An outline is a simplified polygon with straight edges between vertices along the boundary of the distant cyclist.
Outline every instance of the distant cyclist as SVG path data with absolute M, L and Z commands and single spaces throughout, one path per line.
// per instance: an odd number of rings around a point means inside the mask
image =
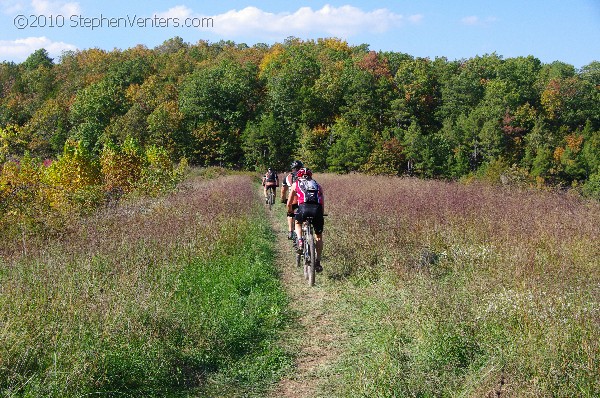
M 277 173 L 273 169 L 269 167 L 265 174 L 262 178 L 262 184 L 264 188 L 265 203 L 268 203 L 268 190 L 273 189 L 274 196 L 276 196 L 276 187 L 279 186 L 279 182 Z
M 297 178 L 296 175 L 297 171 L 304 167 L 303 163 L 299 160 L 294 160 L 290 166 L 291 172 L 286 175 L 283 182 L 282 186 L 281 199 L 282 203 L 288 203 L 289 189 L 295 182 Z M 287 216 L 288 230 L 288 240 L 294 240 L 294 224 L 293 217 Z M 294 203 L 292 203 L 292 212 L 298 207 L 296 198 Z
M 288 216 L 294 216 L 292 204 L 297 199 L 298 206 L 298 210 L 295 216 L 295 232 L 298 238 L 297 244 L 299 253 L 302 253 L 304 242 L 302 236 L 302 224 L 307 217 L 312 217 L 312 223 L 314 227 L 316 248 L 315 271 L 320 273 L 323 269 L 320 263 L 323 246 L 322 234 L 324 226 L 324 213 L 325 205 L 322 187 L 312 177 L 312 172 L 310 169 L 302 168 L 296 172 L 297 179 L 290 190 L 287 206 Z

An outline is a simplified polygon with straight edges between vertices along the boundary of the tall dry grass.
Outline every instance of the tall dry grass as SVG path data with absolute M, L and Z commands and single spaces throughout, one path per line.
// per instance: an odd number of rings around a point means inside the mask
M 112 396 L 170 396 L 226 386 L 248 393 L 273 377 L 288 358 L 272 342 L 284 318 L 284 298 L 272 267 L 269 226 L 259 218 L 263 207 L 249 203 L 255 189 L 251 177 L 236 175 L 212 179 L 194 178 L 181 185 L 177 192 L 166 197 L 134 200 L 65 226 L 65 233 L 55 239 L 32 241 L 26 256 L 22 251 L 6 251 L 0 262 L 0 389 L 5 396 L 80 396 L 88 394 L 102 394 Z
M 351 335 L 357 336 L 340 366 L 344 375 L 332 390 L 343 396 L 595 396 L 600 389 L 600 204 L 567 195 L 506 189 L 478 184 L 469 185 L 404 178 L 371 177 L 358 175 L 316 175 L 316 179 L 325 187 L 329 217 L 326 226 L 326 269 L 329 277 L 340 281 L 349 295 L 342 305 Z

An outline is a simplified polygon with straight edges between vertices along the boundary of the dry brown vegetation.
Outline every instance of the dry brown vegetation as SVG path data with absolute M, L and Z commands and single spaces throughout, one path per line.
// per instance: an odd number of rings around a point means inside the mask
M 494 396 L 592 396 L 600 390 L 600 226 L 600 204 L 565 194 L 513 190 L 479 184 L 468 185 L 403 178 L 372 177 L 352 175 L 316 175 L 317 180 L 325 187 L 329 217 L 326 226 L 326 276 L 340 282 L 340 287 L 348 294 L 340 306 L 347 317 L 346 328 L 356 337 L 347 348 L 346 358 L 340 362 L 341 376 L 329 386 L 339 396 Z

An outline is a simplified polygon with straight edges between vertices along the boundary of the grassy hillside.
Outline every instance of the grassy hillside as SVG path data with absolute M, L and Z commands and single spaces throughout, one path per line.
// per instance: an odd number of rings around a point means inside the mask
M 596 397 L 600 389 L 600 205 L 564 195 L 515 191 L 486 186 L 356 175 L 318 175 L 317 179 L 325 188 L 329 217 L 326 224 L 325 275 L 336 281 L 345 298 L 334 308 L 347 336 L 345 355 L 336 366 L 335 375 L 323 389 L 323 396 L 358 397 L 509 396 Z
M 63 397 L 92 395 L 117 396 L 185 396 L 189 395 L 232 396 L 256 396 L 289 362 L 288 356 L 272 343 L 286 319 L 284 297 L 272 265 L 271 233 L 261 214 L 262 208 L 251 201 L 255 188 L 249 176 L 229 176 L 210 180 L 197 178 L 187 181 L 177 193 L 162 199 L 136 200 L 65 227 L 66 235 L 29 247 L 28 255 L 5 256 L 0 263 L 0 396 L 50 396 Z

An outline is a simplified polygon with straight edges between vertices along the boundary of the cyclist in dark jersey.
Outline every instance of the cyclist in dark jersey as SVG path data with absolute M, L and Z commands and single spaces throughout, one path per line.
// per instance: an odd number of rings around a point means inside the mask
M 265 203 L 268 203 L 268 189 L 272 187 L 275 196 L 276 192 L 276 187 L 279 186 L 279 182 L 277 173 L 269 167 L 262 179 L 262 184 L 264 188 Z

